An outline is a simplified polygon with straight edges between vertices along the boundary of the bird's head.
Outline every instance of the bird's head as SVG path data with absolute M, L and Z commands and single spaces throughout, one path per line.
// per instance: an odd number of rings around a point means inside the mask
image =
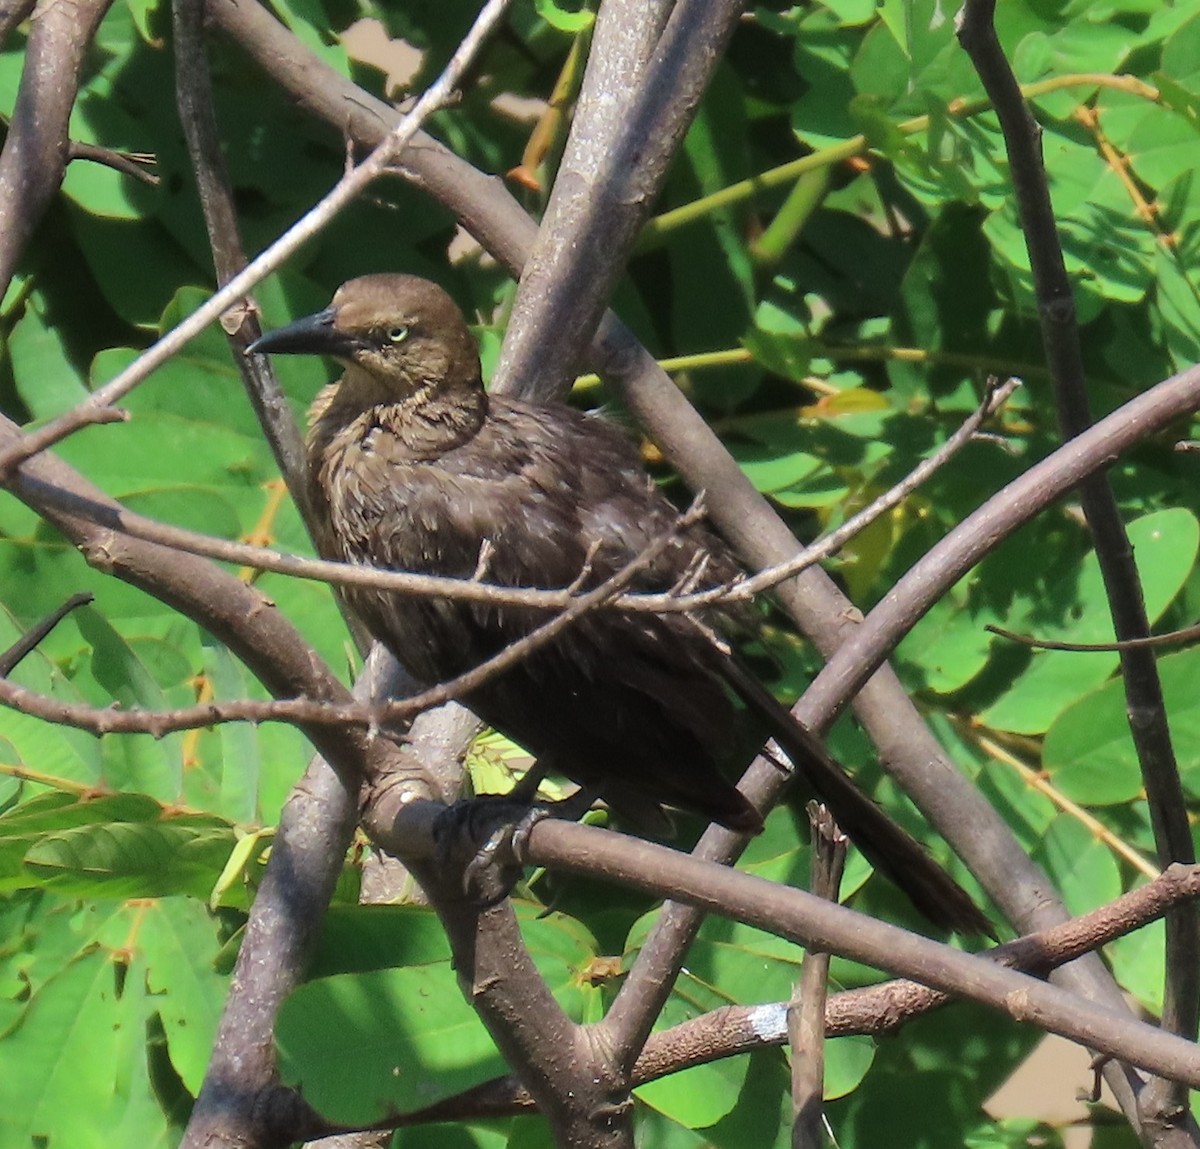
M 251 352 L 277 354 L 320 354 L 332 356 L 365 374 L 394 402 L 422 389 L 455 390 L 481 388 L 478 348 L 456 303 L 440 286 L 419 277 L 399 274 L 374 274 L 348 281 L 339 288 L 328 308 L 263 335 L 248 348 Z

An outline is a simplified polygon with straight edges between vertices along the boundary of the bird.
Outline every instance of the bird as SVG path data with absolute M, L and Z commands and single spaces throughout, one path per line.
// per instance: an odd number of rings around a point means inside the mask
M 320 552 L 365 567 L 487 580 L 500 586 L 585 589 L 599 585 L 664 537 L 669 539 L 633 578 L 631 591 L 658 591 L 726 585 L 744 573 L 728 548 L 701 523 L 680 529 L 680 514 L 645 468 L 634 440 L 610 417 L 557 402 L 532 403 L 485 390 L 477 344 L 452 296 L 431 281 L 408 274 L 372 274 L 346 281 L 325 309 L 260 336 L 251 353 L 323 355 L 341 362 L 345 372 L 319 392 L 308 413 L 306 496 Z M 689 811 L 734 831 L 753 835 L 763 827 L 763 816 L 722 771 L 737 697 L 759 719 L 869 860 L 889 875 L 933 924 L 965 933 L 991 933 L 986 917 L 925 849 L 863 793 L 822 745 L 716 636 L 754 624 L 745 607 L 714 610 L 700 622 L 685 613 L 656 614 L 608 608 L 585 613 L 553 640 L 467 693 L 462 700 L 480 719 L 529 751 L 540 771 L 553 770 L 603 798 L 615 814 L 643 828 L 669 825 L 664 807 Z M 416 679 L 430 685 L 461 675 L 533 631 L 548 615 L 531 607 L 420 596 L 347 584 L 344 598 L 374 638 L 384 644 Z

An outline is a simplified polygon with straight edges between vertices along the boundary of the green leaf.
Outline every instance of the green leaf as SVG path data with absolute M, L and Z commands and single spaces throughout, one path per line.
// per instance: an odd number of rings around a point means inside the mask
M 230 828 L 210 824 L 180 821 L 118 822 L 84 825 L 45 836 L 26 851 L 23 862 L 32 882 L 63 893 L 105 897 L 156 897 L 173 893 L 187 893 L 204 898 L 221 872 L 235 839 Z
M 97 683 L 106 690 L 110 698 L 125 708 L 159 710 L 168 707 L 164 693 L 130 647 L 112 626 L 91 606 L 75 612 L 75 622 L 92 648 L 91 672 Z M 148 735 L 129 735 L 103 742 L 106 774 L 119 786 L 149 794 L 167 801 L 179 799 L 182 783 L 183 757 L 183 735 L 176 732 L 157 740 Z
M 1091 829 L 1069 814 L 1062 814 L 1053 821 L 1034 858 L 1046 868 L 1072 915 L 1081 915 L 1113 900 L 1122 892 L 1120 871 L 1111 849 L 1097 839 Z
M 44 781 L 60 780 L 69 787 L 71 783 L 92 786 L 102 778 L 100 743 L 85 732 L 57 726 L 11 709 L 2 709 L 0 713 L 0 735 L 3 739 L 0 762 L 23 768 Z M 83 701 L 79 691 L 38 650 L 25 658 L 10 676 L 20 685 L 60 700 L 76 703 Z M 5 649 L 25 630 L 0 609 L 0 649 Z M 56 595 L 53 586 L 41 588 L 46 612 L 62 603 L 66 595 Z M 0 544 L 0 571 L 13 551 Z M 31 619 L 44 611 L 36 608 L 27 612 Z M 19 570 L 28 571 L 27 564 L 18 563 Z
M 452 950 L 435 912 L 423 907 L 396 905 L 331 906 L 323 922 L 321 936 L 311 964 L 310 977 L 319 978 L 345 973 L 371 972 L 398 966 L 435 964 L 450 961 Z
M 1165 928 L 1162 920 L 1156 920 L 1135 932 L 1116 939 L 1107 946 L 1105 951 L 1117 980 L 1123 989 L 1134 996 L 1144 1009 L 1156 1016 L 1161 1016 L 1163 1005 L 1163 992 L 1165 972 Z
M 735 453 L 739 466 L 758 490 L 768 493 L 779 491 L 792 486 L 809 477 L 823 466 L 821 460 L 801 450 L 778 456 L 773 450 L 744 446 L 738 448 Z
M 135 975 L 126 979 L 126 993 L 120 993 L 115 969 L 107 954 L 94 949 L 77 958 L 43 985 L 31 998 L 17 1025 L 5 1035 L 6 1071 L 0 1078 L 0 1142 L 13 1145 L 68 1145 L 82 1149 L 103 1149 L 124 1129 L 134 1138 L 130 1143 L 153 1146 L 163 1135 L 165 1121 L 150 1097 L 143 1058 L 136 1057 L 144 1045 L 144 1023 Z
M 811 338 L 802 331 L 788 333 L 771 331 L 756 327 L 743 334 L 740 341 L 752 354 L 757 362 L 770 371 L 796 381 L 803 381 L 809 373 L 813 355 Z
M 22 401 L 35 421 L 60 414 L 80 401 L 89 394 L 70 358 L 62 332 L 46 322 L 45 313 L 46 304 L 39 292 L 33 292 L 23 314 L 8 336 L 8 347 L 15 384 Z
M 984 628 L 987 622 L 996 620 L 993 616 L 984 614 L 964 595 L 952 591 L 935 605 L 910 632 L 900 644 L 899 651 L 903 658 L 913 663 L 926 688 L 937 693 L 948 694 L 961 688 L 977 676 L 986 664 L 993 639 Z
M 703 225 L 682 230 L 666 252 L 672 269 L 671 331 L 678 348 L 703 351 L 732 346 L 750 324 L 754 295 L 754 275 L 744 237 L 734 214 L 725 208 L 712 212 Z M 719 68 L 684 141 L 682 160 L 669 180 L 667 195 L 689 199 L 717 192 L 728 183 L 750 174 L 744 150 L 739 143 L 745 139 L 744 109 L 733 74 L 726 64 Z M 699 395 L 721 408 L 730 409 L 758 386 L 759 374 L 753 367 L 736 366 L 697 372 L 692 381 Z
M 314 980 L 296 990 L 282 1006 L 275 1030 L 283 1078 L 302 1087 L 305 1098 L 329 1119 L 350 1123 L 374 1122 L 390 1112 L 418 1109 L 504 1072 L 504 1062 L 478 1018 L 461 993 L 447 957 L 428 954 L 401 968 L 334 975 Z M 521 907 L 522 929 L 537 967 L 569 1014 L 580 1018 L 584 1000 L 578 979 L 594 955 L 594 943 L 576 923 L 560 914 L 538 919 L 538 907 Z M 381 922 L 383 928 L 392 928 L 413 916 L 412 911 Z
M 1096 806 L 1128 802 L 1140 796 L 1143 786 L 1127 718 L 1123 685 L 1119 678 L 1088 694 L 1062 712 L 1047 733 L 1043 750 L 1043 764 L 1057 789 L 1077 803 Z M 1200 705 L 1195 688 L 1200 668 L 1200 648 L 1161 657 L 1158 667 L 1178 765 L 1184 784 L 1194 794 L 1200 793 Z
M 221 757 L 219 807 L 221 813 L 235 822 L 250 823 L 258 817 L 258 791 L 263 766 L 257 725 L 246 723 L 224 723 L 215 729 Z M 229 700 L 246 698 L 250 695 L 248 676 L 242 665 L 233 658 L 224 646 L 214 642 L 206 644 L 204 669 L 211 680 L 214 700 Z
M 463 1000 L 447 964 L 441 968 L 419 967 L 322 979 L 300 988 L 284 1003 L 276 1029 L 283 1078 L 302 1086 L 306 1099 L 330 1119 L 350 1122 L 375 1120 L 394 1109 L 417 1109 L 504 1072 L 504 1063 L 473 1010 Z
M 148 966 L 147 987 L 165 1030 L 171 1062 L 190 1093 L 198 1095 L 215 1039 L 228 981 L 215 970 L 218 942 L 215 925 L 197 900 L 175 897 L 157 900 L 140 918 L 137 940 Z
M 1161 250 L 1156 259 L 1157 287 L 1157 299 L 1161 309 L 1163 332 L 1175 366 L 1181 371 L 1200 359 L 1200 302 L 1196 287 L 1173 255 Z
M 559 6 L 552 0 L 534 0 L 534 7 L 539 17 L 558 30 L 574 35 L 591 27 L 595 19 L 594 13 L 585 6 L 573 11 Z

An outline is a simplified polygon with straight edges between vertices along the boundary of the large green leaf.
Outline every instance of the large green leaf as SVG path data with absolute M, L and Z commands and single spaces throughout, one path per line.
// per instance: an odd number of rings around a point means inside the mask
M 114 822 L 85 825 L 45 836 L 28 849 L 23 860 L 30 881 L 61 893 L 87 896 L 154 897 L 181 892 L 205 898 L 221 872 L 235 840 L 230 828 L 202 820 L 184 819 L 149 822 Z
M 1143 784 L 1129 727 L 1123 682 L 1117 679 L 1086 695 L 1063 711 L 1047 732 L 1042 761 L 1056 788 L 1075 801 L 1092 807 L 1129 802 L 1141 795 Z M 1200 676 L 1200 650 L 1190 650 L 1160 658 L 1158 666 L 1178 764 L 1185 786 L 1193 795 L 1200 794 L 1200 699 L 1195 688 Z
M 34 994 L 19 1021 L 4 1037 L 7 1069 L 0 1084 L 0 1140 L 12 1145 L 59 1144 L 89 1149 L 111 1145 L 115 1136 L 126 1136 L 139 1145 L 166 1145 L 165 1120 L 149 1089 L 143 1049 L 145 1037 L 144 1000 L 135 968 L 122 983 L 108 954 L 94 948 L 81 954 Z
M 389 1112 L 419 1109 L 504 1072 L 504 1061 L 458 986 L 447 956 L 432 948 L 402 967 L 320 977 L 295 991 L 283 1005 L 275 1028 L 283 1078 L 301 1087 L 307 1100 L 330 1119 L 349 1123 L 375 1121 Z M 580 979 L 594 955 L 594 944 L 578 924 L 560 914 L 542 917 L 527 911 L 522 914 L 524 936 L 540 971 L 567 1012 L 579 1019 L 587 995 Z M 395 930 L 398 948 L 403 942 L 405 926 L 415 910 L 375 920 L 378 928 Z

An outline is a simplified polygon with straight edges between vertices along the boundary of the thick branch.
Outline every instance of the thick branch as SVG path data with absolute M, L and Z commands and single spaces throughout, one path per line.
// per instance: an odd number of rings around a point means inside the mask
M 569 278 L 568 270 L 574 261 L 573 246 L 605 232 L 592 230 L 598 214 L 612 210 L 608 201 L 589 200 L 588 193 L 595 190 L 598 172 L 606 168 L 640 87 L 644 84 L 651 57 L 672 8 L 671 0 L 606 0 L 597 13 L 586 69 L 552 193 L 522 275 L 493 385 L 500 390 L 529 397 L 555 395 L 567 389 L 583 348 L 590 342 L 591 328 L 558 325 L 568 316 L 573 322 L 581 312 L 580 291 L 602 302 L 607 299 L 612 277 L 623 267 L 627 253 L 623 247 L 600 246 L 583 265 L 591 266 L 601 283 L 593 289 L 588 276 Z
M 1195 867 L 1175 866 L 1148 884 L 1123 895 L 1103 907 L 1036 934 L 1027 935 L 986 951 L 986 958 L 1038 976 L 1100 948 L 1119 937 L 1149 924 L 1182 902 L 1195 899 L 1200 889 L 1200 874 Z M 787 1009 L 783 1002 L 722 1007 L 651 1035 L 634 1068 L 631 1082 L 635 1086 L 699 1065 L 784 1044 L 788 1040 Z M 836 994 L 827 1003 L 824 1026 L 827 1037 L 888 1034 L 914 1019 L 953 1000 L 948 994 L 903 979 Z M 408 1127 L 430 1122 L 513 1115 L 535 1109 L 531 1096 L 510 1076 L 492 1080 L 429 1108 L 404 1115 L 387 1127 Z M 721 914 L 736 917 L 736 906 L 725 906 Z
M 646 892 L 659 892 L 668 886 L 671 897 L 719 915 L 726 906 L 737 905 L 739 919 L 811 949 L 825 950 L 995 1008 L 1013 1017 L 1189 1085 L 1200 1088 L 1200 1046 L 1133 1019 L 1127 1012 L 1100 1005 L 1021 973 L 858 914 L 810 894 L 728 868 L 714 868 L 701 861 L 651 843 L 582 825 L 543 820 L 534 827 L 529 840 L 529 860 L 573 873 L 598 874 Z

